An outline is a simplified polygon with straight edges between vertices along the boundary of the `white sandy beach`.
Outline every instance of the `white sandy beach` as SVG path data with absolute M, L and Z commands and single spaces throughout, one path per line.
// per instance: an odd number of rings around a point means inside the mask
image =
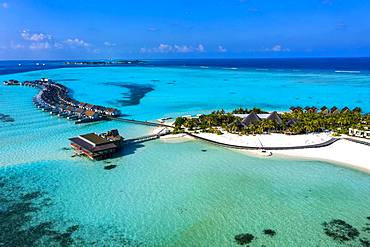
M 287 150 L 283 150 L 273 151 L 273 153 L 283 157 L 291 157 L 308 159 L 326 161 L 340 164 L 349 166 L 353 168 L 368 172 L 370 172 L 370 147 L 362 144 L 360 144 L 345 140 L 340 140 L 327 147 L 306 149 Z
M 312 148 L 288 150 L 277 150 L 272 151 L 273 154 L 283 158 L 308 159 L 313 160 L 319 160 L 347 166 L 363 171 L 370 172 L 370 146 L 365 145 L 352 142 L 347 140 L 342 139 L 326 147 L 318 148 Z M 331 139 L 332 137 L 330 133 L 318 133 L 302 135 L 291 135 L 277 134 L 241 136 L 233 134 L 227 133 L 220 135 L 208 133 L 199 133 L 198 136 L 204 138 L 222 143 L 241 146 L 258 147 L 279 147 L 302 146 L 322 143 Z M 183 134 L 178 135 L 171 135 L 160 138 L 164 140 L 190 138 Z M 255 155 L 259 152 L 254 151 L 240 150 L 244 153 Z M 152 133 L 158 133 L 162 128 L 157 128 Z M 367 140 L 361 139 L 363 141 Z
M 330 133 L 326 133 L 299 135 L 270 134 L 266 135 L 259 135 L 251 136 L 253 135 L 245 136 L 240 136 L 235 134 L 225 133 L 223 135 L 219 135 L 208 133 L 198 133 L 197 136 L 211 140 L 227 144 L 242 146 L 257 147 L 283 147 L 300 146 L 311 145 L 326 142 L 332 138 Z

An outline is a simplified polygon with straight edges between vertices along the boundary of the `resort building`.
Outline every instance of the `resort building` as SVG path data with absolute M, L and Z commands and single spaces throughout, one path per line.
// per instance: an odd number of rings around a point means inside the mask
M 354 113 L 360 114 L 362 111 L 363 110 L 359 107 L 355 107 L 352 111 Z
M 349 128 L 349 135 L 352 136 L 363 138 L 370 139 L 370 130 L 368 130 L 365 126 L 365 129 L 363 130 L 351 128 Z
M 118 109 L 112 108 L 106 108 L 104 112 L 106 114 L 109 116 L 116 116 L 120 115 L 120 111 Z
M 281 118 L 277 112 L 275 111 L 271 113 L 267 118 L 269 120 L 271 120 L 277 123 L 278 125 L 282 125 L 283 123 L 283 122 Z
M 290 107 L 291 112 L 302 112 L 303 108 L 302 110 L 302 107 L 297 107 L 291 106 L 293 107 Z
M 243 126 L 248 126 L 254 124 L 255 124 L 261 121 L 261 119 L 255 112 L 251 112 L 248 116 L 243 119 L 241 123 L 242 123 Z
M 317 112 L 317 108 L 313 106 L 313 107 L 306 106 L 305 108 L 304 108 L 307 113 L 316 113 Z
M 339 114 L 340 113 L 339 109 L 335 106 L 331 108 L 330 113 L 333 114 Z
M 352 111 L 348 108 L 348 107 L 344 107 L 341 112 L 342 113 L 347 113 Z
M 105 133 L 99 135 L 95 133 L 91 133 L 82 135 L 68 139 L 71 141 L 71 146 L 75 151 L 77 155 L 84 155 L 93 160 L 100 160 L 110 158 L 117 152 L 121 149 L 124 138 L 119 135 L 118 130 L 112 130 Z
M 322 114 L 327 115 L 329 114 L 329 109 L 325 106 L 323 106 L 320 110 Z
M 95 120 L 100 118 L 100 115 L 96 112 L 92 110 L 87 110 L 85 113 L 86 117 L 90 119 Z

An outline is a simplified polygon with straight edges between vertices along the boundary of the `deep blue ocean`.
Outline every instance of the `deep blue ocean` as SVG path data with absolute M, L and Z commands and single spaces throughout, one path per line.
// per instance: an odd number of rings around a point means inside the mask
M 146 64 L 134 65 L 121 64 L 111 65 L 65 65 L 66 60 L 18 60 L 0 61 L 0 75 L 47 69 L 78 67 L 89 67 L 114 66 L 118 67 L 123 66 L 142 66 L 181 67 L 185 66 L 194 67 L 205 66 L 217 68 L 269 70 L 299 70 L 320 71 L 346 73 L 370 73 L 370 58 L 273 58 L 263 59 L 174 59 L 152 60 L 143 60 Z M 84 62 L 88 60 L 80 60 Z

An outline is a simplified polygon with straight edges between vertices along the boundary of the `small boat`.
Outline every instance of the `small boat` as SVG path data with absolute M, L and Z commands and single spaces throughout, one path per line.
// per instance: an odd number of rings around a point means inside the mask
M 263 149 L 259 151 L 259 153 L 260 155 L 268 157 L 268 156 L 272 156 L 272 152 L 271 152 L 267 150 Z

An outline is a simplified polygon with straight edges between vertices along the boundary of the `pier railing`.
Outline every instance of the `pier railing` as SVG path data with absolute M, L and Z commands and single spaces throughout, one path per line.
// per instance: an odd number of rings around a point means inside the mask
M 125 140 L 124 143 L 128 144 L 133 143 L 143 142 L 152 140 L 160 138 L 162 136 L 164 136 L 170 134 L 170 132 L 166 127 L 159 131 L 158 133 L 149 135 L 141 136 Z

